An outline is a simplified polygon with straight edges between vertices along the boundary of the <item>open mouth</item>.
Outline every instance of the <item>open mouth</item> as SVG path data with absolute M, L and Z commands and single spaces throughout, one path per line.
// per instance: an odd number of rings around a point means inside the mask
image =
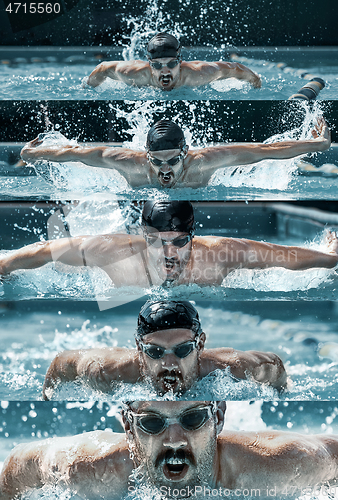
M 164 172 L 166 173 L 160 172 L 160 179 L 163 184 L 166 184 L 171 183 L 174 176 L 173 176 L 172 172 L 168 171 L 170 172 Z
M 158 381 L 160 382 L 163 393 L 165 393 L 169 391 L 174 391 L 172 392 L 176 393 L 181 389 L 182 381 L 182 377 L 180 372 L 178 371 L 172 371 L 166 370 L 164 371 L 158 375 Z
M 173 389 L 178 383 L 178 379 L 176 375 L 167 375 L 163 377 L 163 381 L 164 385 L 168 387 L 169 389 Z
M 188 471 L 189 465 L 182 459 L 176 457 L 172 457 L 166 460 L 163 466 L 163 471 L 166 478 L 172 481 L 178 481 L 184 478 Z
M 162 75 L 160 78 L 160 83 L 161 83 L 163 87 L 167 87 L 171 84 L 172 80 L 172 76 L 170 75 Z

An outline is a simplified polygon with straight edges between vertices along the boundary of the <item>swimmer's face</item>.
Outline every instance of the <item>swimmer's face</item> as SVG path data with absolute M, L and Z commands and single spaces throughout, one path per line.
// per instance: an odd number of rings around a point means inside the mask
M 174 282 L 178 280 L 184 271 L 190 258 L 192 247 L 192 237 L 189 233 L 172 231 L 162 232 L 154 232 L 145 231 L 144 235 L 147 245 L 148 262 L 158 275 L 164 281 Z
M 152 75 L 157 85 L 163 90 L 172 90 L 175 86 L 179 79 L 180 73 L 181 59 L 177 58 L 170 57 L 166 58 L 158 58 L 149 60 L 149 64 L 151 69 Z
M 158 393 L 163 394 L 170 391 L 174 393 L 182 393 L 192 386 L 194 382 L 198 379 L 200 373 L 199 366 L 199 360 L 200 354 L 204 347 L 205 337 L 204 333 L 196 338 L 195 333 L 188 329 L 183 329 L 179 328 L 159 331 L 145 335 L 142 339 L 142 345 L 137 341 L 141 371 L 143 376 L 150 381 Z M 175 352 L 165 352 L 169 350 Z
M 188 484 L 192 486 L 204 484 L 214 487 L 217 477 L 217 436 L 223 427 L 224 415 L 221 402 L 218 406 L 210 402 L 174 401 L 166 402 L 146 401 L 133 404 L 128 420 L 124 415 L 125 428 L 136 466 L 144 470 L 145 478 L 157 487 L 185 488 Z M 157 434 L 149 433 L 149 429 Z
M 178 180 L 182 177 L 184 162 L 187 152 L 187 146 L 183 150 L 179 149 L 175 149 L 156 151 L 148 151 L 147 158 L 151 169 L 155 174 L 161 186 L 169 188 L 174 186 Z

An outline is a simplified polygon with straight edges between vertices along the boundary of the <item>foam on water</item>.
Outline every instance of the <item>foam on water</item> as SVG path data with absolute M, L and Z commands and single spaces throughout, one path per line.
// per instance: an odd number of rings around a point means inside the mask
M 279 355 L 285 364 L 288 375 L 291 380 L 288 391 L 279 395 L 270 388 L 257 385 L 251 381 L 235 381 L 226 370 L 218 370 L 199 381 L 179 399 L 215 399 L 240 400 L 244 399 L 287 400 L 310 400 L 336 399 L 338 383 L 337 360 L 331 361 L 334 356 L 334 348 L 337 338 L 336 331 L 337 321 L 332 317 L 326 321 L 317 319 L 315 309 L 311 317 L 303 317 L 302 322 L 262 319 L 258 316 L 219 309 L 198 307 L 201 319 L 208 337 L 206 348 L 230 346 L 240 350 L 256 349 L 259 344 L 261 351 L 272 351 Z M 112 347 L 116 346 L 134 348 L 135 343 L 133 335 L 137 317 L 109 315 L 97 325 L 99 317 L 91 322 L 86 318 L 86 313 L 70 318 L 46 313 L 42 315 L 23 316 L 22 320 L 30 326 L 25 335 L 17 332 L 18 322 L 15 315 L 11 320 L 4 315 L 2 322 L 4 348 L 0 360 L 0 398 L 10 397 L 14 400 L 33 400 L 40 399 L 45 374 L 51 361 L 60 351 L 67 350 Z M 174 400 L 178 398 L 171 392 L 160 398 L 147 382 L 135 384 L 121 383 L 113 384 L 111 394 L 104 394 L 77 383 L 66 384 L 57 390 L 52 398 L 59 400 L 103 401 L 137 399 L 143 400 L 150 399 Z M 321 353 L 322 345 L 326 346 L 325 359 Z
M 270 407 L 261 401 L 251 402 L 231 402 L 227 403 L 227 409 L 225 421 L 225 430 L 233 432 L 260 432 L 275 428 L 279 429 L 300 431 L 299 426 L 303 434 L 309 434 L 318 433 L 318 424 L 309 428 L 305 422 L 301 425 L 302 417 L 310 416 L 311 408 L 299 403 L 298 408 L 292 407 L 288 408 L 289 404 L 269 403 Z M 69 489 L 57 485 L 45 486 L 40 489 L 31 491 L 22 497 L 26 500 L 40 500 L 44 499 L 61 500 L 77 499 L 76 494 Z M 123 500 L 158 500 L 165 497 L 159 495 L 158 491 L 149 485 L 145 486 L 142 482 L 144 475 L 141 469 L 135 469 L 131 478 L 136 487 Z M 337 426 L 336 421 L 338 408 L 323 409 L 322 424 L 320 430 L 321 434 L 331 434 Z M 323 500 L 329 498 L 338 498 L 336 488 L 330 488 L 330 495 L 323 489 L 317 493 L 307 494 L 299 489 L 293 497 L 299 500 Z M 62 418 L 67 418 L 67 431 L 72 419 L 72 410 L 96 412 L 97 405 L 93 403 L 76 403 L 67 403 L 67 411 Z M 238 492 L 232 491 L 226 495 L 232 498 L 258 498 L 245 493 L 238 497 Z M 111 415 L 118 416 L 118 409 L 116 404 L 110 404 L 106 412 Z M 39 429 L 39 409 L 35 407 L 36 412 L 35 429 Z M 284 494 L 273 496 L 278 500 L 288 497 Z M 56 407 L 55 418 L 59 417 Z M 4 463 L 0 461 L 0 469 Z M 279 426 L 278 421 L 284 421 Z M 270 426 L 270 421 L 275 423 Z
M 98 192 L 124 193 L 132 191 L 123 177 L 115 170 L 91 167 L 79 162 L 67 162 L 61 163 L 45 161 L 38 161 L 33 165 L 37 174 L 50 184 L 61 191 L 86 194 Z M 282 191 L 287 190 L 297 171 L 297 164 L 299 158 L 284 160 L 265 160 L 248 166 L 220 168 L 214 175 L 209 183 L 211 190 L 213 186 L 235 187 L 254 187 L 262 189 Z M 117 114 L 117 118 L 122 118 L 128 122 L 128 131 L 134 138 L 129 142 L 125 142 L 122 146 L 136 150 L 145 150 L 147 132 L 154 122 L 154 116 L 161 112 L 165 115 L 166 106 L 150 101 L 131 103 L 126 104 L 133 104 L 133 109 L 126 111 L 116 105 L 109 104 Z M 208 145 L 213 131 L 217 129 L 217 123 L 209 123 L 210 116 L 202 134 L 194 130 L 194 122 L 199 123 L 207 111 L 201 112 L 194 103 L 185 102 L 186 108 L 170 118 L 180 125 L 184 132 L 187 142 L 191 149 Z M 311 109 L 302 102 L 298 106 L 298 112 L 302 114 L 304 118 L 301 126 L 281 134 L 277 134 L 267 139 L 265 143 L 273 143 L 285 140 L 312 139 L 311 131 L 316 124 L 317 116 L 322 112 L 318 102 Z M 42 146 L 55 145 L 77 145 L 75 140 L 68 141 L 60 132 L 52 131 L 44 135 Z M 150 188 L 155 194 L 163 191 L 156 188 Z M 187 124 L 187 115 L 190 120 Z

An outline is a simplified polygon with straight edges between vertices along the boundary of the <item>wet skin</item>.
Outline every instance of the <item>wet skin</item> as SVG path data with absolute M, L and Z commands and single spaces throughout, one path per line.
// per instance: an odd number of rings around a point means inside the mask
M 159 232 L 153 232 L 148 231 L 148 234 L 154 234 L 158 239 L 159 246 L 147 245 L 147 251 L 149 263 L 149 266 L 153 268 L 164 281 L 171 282 L 175 282 L 182 274 L 190 258 L 192 246 L 192 241 L 190 240 L 184 247 L 180 248 L 171 243 L 174 240 L 188 235 L 188 233 L 171 231 Z M 167 244 L 162 244 L 164 240 Z
M 124 418 L 125 429 L 134 457 L 135 465 L 143 467 L 146 475 L 153 484 L 159 486 L 180 488 L 190 484 L 197 485 L 203 483 L 214 485 L 216 481 L 218 455 L 217 450 L 216 437 L 223 425 L 223 412 L 217 411 L 197 430 L 184 430 L 179 422 L 169 423 L 168 427 L 156 435 L 150 435 L 143 431 L 140 427 Z M 175 406 L 170 402 L 161 402 L 151 401 L 138 403 L 134 411 L 139 414 L 158 415 L 171 418 L 179 416 L 188 409 L 200 408 L 206 406 L 210 406 L 210 402 L 175 402 Z
M 142 375 L 149 380 L 156 390 L 161 394 L 171 391 L 175 393 L 181 393 L 187 390 L 199 377 L 200 368 L 199 365 L 199 352 L 204 348 L 205 334 L 203 333 L 197 348 L 192 351 L 186 358 L 180 358 L 173 353 L 165 353 L 163 357 L 157 360 L 151 358 L 141 350 L 138 344 L 140 367 Z M 145 344 L 154 345 L 162 347 L 166 349 L 171 349 L 176 346 L 195 339 L 195 333 L 187 329 L 169 329 L 148 334 L 141 340 Z
M 164 90 L 172 90 L 180 78 L 180 74 L 181 68 L 180 63 L 173 68 L 168 68 L 167 64 L 172 61 L 176 61 L 176 58 L 168 57 L 170 58 L 163 58 L 151 59 L 150 64 L 151 72 L 153 81 L 155 86 L 159 87 Z M 151 66 L 151 62 L 158 62 L 163 65 L 161 69 L 157 70 Z
M 176 184 L 178 180 L 182 180 L 184 172 L 184 159 L 180 160 L 177 164 L 172 166 L 167 163 L 164 163 L 159 167 L 152 163 L 151 159 L 152 157 L 165 162 L 181 154 L 181 149 L 169 149 L 171 150 L 166 150 L 150 152 L 150 158 L 148 158 L 148 162 L 151 170 L 155 175 L 159 183 L 163 187 L 171 188 Z

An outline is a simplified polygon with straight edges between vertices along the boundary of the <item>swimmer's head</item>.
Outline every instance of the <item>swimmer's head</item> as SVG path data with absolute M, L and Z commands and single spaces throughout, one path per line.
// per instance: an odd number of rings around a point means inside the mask
M 189 268 L 187 265 L 190 259 L 192 248 L 192 242 L 194 235 L 194 219 L 193 208 L 190 202 L 186 201 L 147 201 L 144 206 L 142 214 L 142 220 L 143 232 L 147 245 L 147 255 L 149 265 L 162 281 L 167 284 L 176 282 L 179 285 L 180 279 L 185 280 L 185 272 L 189 273 Z
M 151 169 L 155 174 L 160 184 L 164 187 L 173 187 L 182 176 L 184 169 L 184 160 L 187 155 L 188 149 L 182 129 L 172 121 L 168 120 L 160 120 L 153 125 L 148 132 L 146 144 L 147 158 Z
M 200 376 L 200 355 L 204 348 L 205 338 L 197 311 L 189 301 L 172 301 L 160 300 L 146 302 L 139 313 L 137 329 L 135 334 L 138 351 L 141 372 L 144 377 L 149 380 L 156 390 L 161 394 L 168 392 L 181 393 L 189 389 Z
M 209 401 L 133 401 L 124 406 L 122 410 L 122 418 L 126 435 L 134 462 L 135 467 L 140 467 L 148 484 L 152 485 L 158 488 L 163 487 L 180 490 L 186 489 L 188 485 L 200 486 L 207 485 L 212 487 L 218 472 L 218 451 L 217 437 L 222 431 L 226 406 L 225 402 Z
M 149 42 L 147 48 L 147 56 L 149 60 L 164 58 L 174 58 L 178 59 L 180 56 L 181 47 L 180 46 L 180 42 L 172 35 L 168 33 L 162 32 L 154 36 Z
M 146 201 L 143 208 L 142 215 L 142 225 L 144 233 L 175 232 L 189 234 L 192 238 L 194 235 L 194 229 L 195 227 L 193 205 L 188 201 L 182 201 L 174 200 L 172 201 Z
M 171 121 L 162 119 L 155 123 L 149 130 L 147 136 L 146 144 L 146 148 L 147 152 L 156 152 L 166 150 L 174 150 L 176 149 L 183 150 L 186 145 L 185 137 L 183 131 L 178 125 Z
M 155 84 L 163 90 L 172 90 L 179 80 L 180 74 L 181 55 L 180 54 L 181 49 L 179 41 L 173 36 L 167 33 L 159 33 L 149 41 L 147 49 L 147 55 L 153 78 Z
M 136 333 L 137 339 L 154 332 L 175 329 L 188 329 L 194 332 L 195 336 L 202 333 L 202 329 L 198 313 L 194 306 L 188 301 L 157 300 L 159 301 L 147 301 L 141 309 L 138 318 L 138 323 Z

